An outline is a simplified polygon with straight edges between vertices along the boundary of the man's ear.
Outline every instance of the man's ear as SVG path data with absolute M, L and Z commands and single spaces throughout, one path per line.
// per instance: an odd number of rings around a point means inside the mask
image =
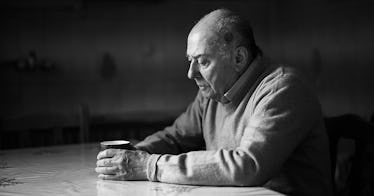
M 250 57 L 249 55 L 250 55 L 248 51 L 245 47 L 241 46 L 240 46 L 235 49 L 235 60 L 234 58 L 235 64 L 235 70 L 240 73 L 243 71 L 246 66 L 248 62 Z

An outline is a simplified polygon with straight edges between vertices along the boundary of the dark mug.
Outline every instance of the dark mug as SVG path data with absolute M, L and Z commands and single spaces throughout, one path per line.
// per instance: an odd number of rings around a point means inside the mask
M 114 140 L 112 141 L 104 141 L 100 143 L 101 150 L 109 149 L 110 148 L 117 149 L 121 149 L 134 150 L 135 149 L 131 144 L 129 141 L 123 140 Z

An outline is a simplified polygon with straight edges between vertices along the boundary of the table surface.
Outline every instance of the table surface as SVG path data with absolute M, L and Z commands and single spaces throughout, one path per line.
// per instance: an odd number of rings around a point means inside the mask
M 202 195 L 207 196 L 212 195 L 216 196 L 225 195 L 255 195 L 278 196 L 282 194 L 273 191 L 262 187 L 225 187 L 195 186 L 171 184 L 143 181 L 106 181 L 98 179 L 94 169 L 96 165 L 96 156 L 99 151 L 98 144 L 81 144 L 79 145 L 72 145 L 36 148 L 32 148 L 0 151 L 0 195 L 36 195 L 40 196 L 45 195 L 104 195 L 123 195 L 162 196 L 191 195 L 195 196 Z

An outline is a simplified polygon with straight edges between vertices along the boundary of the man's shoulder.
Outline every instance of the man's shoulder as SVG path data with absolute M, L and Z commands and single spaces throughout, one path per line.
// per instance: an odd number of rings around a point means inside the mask
M 265 79 L 270 81 L 271 80 L 282 80 L 289 79 L 297 77 L 301 77 L 301 75 L 302 73 L 296 68 L 286 64 L 272 64 L 267 66 L 268 67 L 266 71 L 265 72 Z
M 295 85 L 300 86 L 298 85 L 304 86 L 306 87 L 310 85 L 310 82 L 304 72 L 300 69 L 293 66 L 288 65 L 284 64 L 271 64 L 264 73 L 263 78 L 260 84 L 260 86 L 265 86 L 271 88 L 281 88 L 286 86 Z
M 316 95 L 315 90 L 309 79 L 305 75 L 302 70 L 288 65 L 276 64 L 278 65 L 269 65 L 263 75 L 254 93 L 254 99 L 267 99 L 279 97 L 285 97 L 297 99 L 308 97 L 308 99 L 316 99 Z M 282 94 L 284 96 L 278 96 Z

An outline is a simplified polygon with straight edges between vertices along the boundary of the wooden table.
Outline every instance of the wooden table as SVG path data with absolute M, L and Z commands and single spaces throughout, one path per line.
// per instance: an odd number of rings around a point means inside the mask
M 104 196 L 129 195 L 134 196 L 138 195 L 145 196 L 149 195 L 156 196 L 171 196 L 180 195 L 207 196 L 212 195 L 217 196 L 230 195 L 255 195 L 278 196 L 282 194 L 260 187 L 218 187 L 196 186 L 181 185 L 160 183 L 144 181 L 109 181 L 99 180 L 94 170 L 96 163 L 96 156 L 99 151 L 98 144 L 83 144 L 79 145 L 72 145 L 37 148 L 30 148 L 0 151 L 0 195 L 36 195 L 40 196 L 45 195 L 95 195 Z

